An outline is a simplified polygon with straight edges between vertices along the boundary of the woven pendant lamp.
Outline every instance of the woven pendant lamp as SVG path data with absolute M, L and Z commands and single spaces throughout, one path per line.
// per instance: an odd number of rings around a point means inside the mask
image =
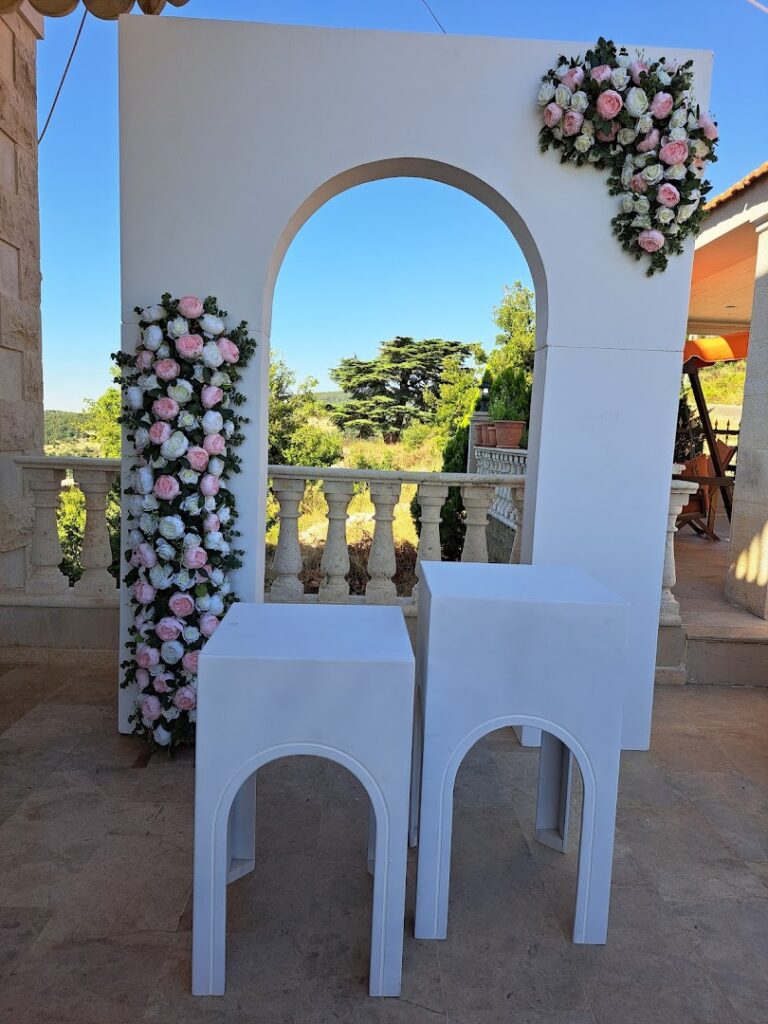
M 94 16 L 104 20 L 114 20 L 122 14 L 129 13 L 134 6 L 136 0 L 83 0 L 86 8 Z M 28 0 L 32 8 L 40 14 L 51 17 L 61 17 L 72 13 L 79 5 L 79 0 Z M 145 14 L 156 15 L 160 14 L 168 2 L 177 7 L 183 7 L 189 0 L 138 0 L 138 7 Z M 22 6 L 23 0 L 0 0 L 0 15 L 13 13 Z

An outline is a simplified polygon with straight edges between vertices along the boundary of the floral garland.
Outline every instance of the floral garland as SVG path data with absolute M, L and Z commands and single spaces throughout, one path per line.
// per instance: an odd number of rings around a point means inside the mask
M 127 488 L 129 570 L 123 580 L 130 587 L 134 618 L 129 633 L 130 659 L 123 663 L 123 687 L 135 684 L 141 692 L 132 719 L 135 733 L 171 750 L 194 739 L 198 653 L 217 627 L 224 611 L 235 599 L 227 573 L 240 566 L 242 552 L 234 548 L 236 509 L 228 479 L 241 468 L 235 450 L 243 439 L 242 426 L 248 421 L 235 411 L 245 400 L 237 385 L 243 368 L 257 348 L 245 322 L 227 330 L 226 315 L 212 296 L 203 301 L 192 295 L 175 300 L 166 292 L 158 304 L 136 309 L 140 317 L 140 339 L 134 355 L 119 352 L 113 356 L 122 371 L 124 423 L 135 452 Z
M 710 114 L 700 112 L 692 92 L 693 77 L 691 60 L 679 66 L 665 58 L 648 64 L 639 54 L 633 61 L 625 48 L 618 50 L 614 43 L 601 38 L 583 59 L 559 57 L 558 66 L 544 74 L 538 96 L 544 123 L 539 135 L 541 152 L 553 148 L 561 150 L 561 162 L 586 163 L 608 171 L 609 194 L 620 196 L 620 211 L 612 220 L 613 229 L 622 246 L 638 260 L 646 253 L 650 259 L 647 275 L 666 269 L 669 254 L 681 253 L 685 239 L 698 234 L 706 214 L 702 200 L 711 187 L 703 178 L 707 162 L 716 160 L 717 125 Z

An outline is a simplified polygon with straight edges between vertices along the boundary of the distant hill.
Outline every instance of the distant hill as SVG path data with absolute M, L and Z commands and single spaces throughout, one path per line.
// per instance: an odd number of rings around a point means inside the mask
M 70 442 L 82 437 L 85 413 L 51 409 L 46 409 L 44 415 L 44 445 L 53 445 L 62 442 Z
M 342 391 L 315 391 L 313 394 L 318 403 L 325 405 L 337 406 L 341 405 L 349 399 L 349 395 Z

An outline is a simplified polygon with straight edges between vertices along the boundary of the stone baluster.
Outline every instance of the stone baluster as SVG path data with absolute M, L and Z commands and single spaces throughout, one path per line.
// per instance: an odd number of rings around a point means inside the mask
M 38 594 L 56 594 L 68 591 L 69 581 L 59 568 L 63 556 L 58 536 L 57 517 L 61 486 L 67 470 L 61 468 L 25 467 L 24 474 L 34 504 L 35 518 L 31 544 L 30 562 L 31 568 L 26 584 L 26 592 Z
M 674 535 L 677 531 L 676 521 L 683 508 L 698 488 L 698 483 L 691 481 L 673 480 L 670 494 L 663 575 L 659 622 L 661 626 L 681 626 L 680 606 L 672 591 L 676 581 L 676 570 L 674 544 Z
M 440 483 L 423 481 L 418 486 L 417 499 L 421 509 L 419 542 L 417 554 L 416 575 L 418 580 L 420 574 L 419 567 L 422 561 L 441 561 L 440 525 L 442 508 L 448 495 L 448 485 Z M 413 597 L 418 598 L 418 582 L 413 589 Z
M 475 484 L 464 485 L 461 489 L 466 518 L 466 532 L 464 546 L 462 553 L 462 562 L 488 562 L 486 535 L 487 515 L 494 496 L 495 490 L 494 485 Z
M 393 531 L 394 509 L 400 495 L 400 484 L 386 481 L 372 481 L 370 485 L 370 495 L 374 508 L 374 532 L 368 562 L 368 573 L 370 577 L 366 590 L 366 602 L 381 604 L 394 603 L 397 592 L 393 580 L 396 570 L 396 562 Z
M 510 558 L 510 564 L 520 564 L 521 556 L 521 547 L 523 516 L 525 485 L 521 483 L 510 486 L 511 501 L 513 506 L 513 514 L 515 526 L 515 533 Z
M 319 588 L 319 598 L 321 602 L 346 602 L 349 597 L 349 585 L 346 578 L 350 565 L 346 536 L 347 508 L 353 493 L 353 482 L 348 480 L 328 479 L 323 482 L 323 489 L 328 507 L 328 529 L 326 542 L 321 561 L 321 569 L 324 574 L 324 579 Z
M 272 485 L 274 495 L 279 504 L 279 532 L 273 565 L 276 576 L 270 588 L 270 599 L 282 602 L 293 602 L 301 600 L 304 592 L 303 582 L 299 578 L 303 565 L 298 530 L 299 508 L 304 494 L 305 480 L 289 477 L 274 477 Z
M 81 562 L 84 572 L 74 588 L 77 593 L 95 596 L 114 593 L 118 583 L 108 570 L 113 560 L 106 520 L 106 507 L 107 497 L 117 473 L 118 469 L 94 469 L 77 467 L 73 474 L 76 483 L 84 495 L 86 515 L 82 546 Z

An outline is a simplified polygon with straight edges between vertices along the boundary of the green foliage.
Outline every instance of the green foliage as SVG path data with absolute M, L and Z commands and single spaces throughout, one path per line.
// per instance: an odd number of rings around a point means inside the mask
M 292 464 L 289 453 L 295 433 L 318 411 L 313 391 L 317 382 L 310 377 L 297 384 L 296 375 L 274 349 L 270 357 L 269 386 L 268 463 L 276 465 Z
M 705 396 L 708 404 L 742 405 L 746 370 L 746 359 L 736 361 L 720 362 L 701 370 L 699 374 Z
M 532 387 L 524 370 L 509 366 L 498 374 L 491 384 L 489 400 L 489 416 L 492 421 L 503 420 L 521 420 L 527 423 L 530 415 L 531 393 Z
M 454 433 L 459 426 L 468 424 L 479 399 L 479 372 L 475 366 L 464 366 L 464 355 L 448 356 L 445 362 L 442 379 L 439 385 L 437 394 L 428 393 L 425 397 L 426 409 L 432 412 L 434 423 L 444 441 Z M 479 350 L 475 354 L 475 359 L 485 358 Z
M 410 337 L 399 336 L 381 344 L 378 357 L 364 361 L 355 356 L 346 358 L 331 372 L 332 379 L 352 397 L 331 411 L 332 418 L 337 425 L 362 437 L 371 437 L 380 432 L 389 443 L 397 440 L 405 426 L 414 421 L 427 421 L 434 418 L 434 408 L 445 376 L 447 359 L 454 357 L 459 367 L 468 356 L 479 351 L 478 346 L 440 339 L 416 340 Z
M 510 367 L 524 371 L 530 383 L 532 378 L 535 352 L 536 325 L 534 292 L 517 280 L 512 287 L 506 286 L 500 305 L 494 308 L 494 321 L 499 329 L 496 339 L 496 347 L 488 358 L 488 369 L 493 377 L 497 376 L 505 369 Z
M 311 423 L 307 423 L 297 428 L 293 434 L 285 450 L 286 464 L 304 466 L 332 466 L 339 462 L 343 455 L 343 445 L 342 440 L 338 432 L 324 429 Z
M 683 464 L 703 451 L 705 438 L 703 428 L 699 419 L 693 411 L 686 394 L 680 394 L 674 450 L 674 463 Z
M 341 405 L 348 400 L 350 396 L 346 393 L 342 391 L 314 391 L 313 394 L 314 399 L 318 406 L 324 409 Z
M 119 388 L 111 385 L 98 399 L 86 399 L 82 422 L 85 432 L 96 442 L 101 458 L 119 458 L 121 454 L 121 428 L 119 420 L 121 413 L 121 401 Z
M 83 429 L 82 422 L 84 417 L 84 413 L 50 409 L 46 409 L 44 415 L 44 446 L 57 445 L 63 442 L 75 441 L 82 435 Z
M 440 534 L 442 559 L 448 561 L 456 561 L 460 559 L 466 531 L 463 503 L 460 488 L 451 486 L 441 512 Z M 466 469 L 467 452 L 469 440 L 469 427 L 465 425 L 458 428 L 446 444 L 443 453 L 442 473 L 464 473 Z M 418 533 L 420 533 L 420 518 L 421 508 L 415 495 L 411 503 L 411 513 Z

